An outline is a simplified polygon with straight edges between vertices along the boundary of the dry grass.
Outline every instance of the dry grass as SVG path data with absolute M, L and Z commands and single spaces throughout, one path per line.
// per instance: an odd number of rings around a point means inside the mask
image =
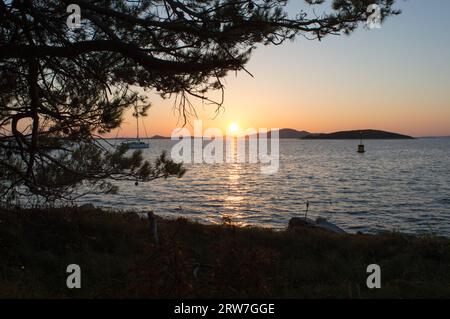
M 383 298 L 450 297 L 450 239 L 434 237 L 417 238 L 400 234 L 370 235 L 337 235 L 308 230 L 297 232 L 275 232 L 267 229 L 234 227 L 229 225 L 202 225 L 182 219 L 174 220 L 159 220 L 160 246 L 155 246 L 151 241 L 147 220 L 132 213 L 121 214 L 104 212 L 100 210 L 83 211 L 72 209 L 0 211 L 0 298 L 68 298 L 75 297 L 98 298 L 226 298 L 230 297 L 275 298 Z M 382 268 L 382 289 L 370 290 L 366 287 L 366 266 L 377 262 Z M 80 264 L 82 271 L 82 289 L 66 289 L 66 266 L 73 263 Z

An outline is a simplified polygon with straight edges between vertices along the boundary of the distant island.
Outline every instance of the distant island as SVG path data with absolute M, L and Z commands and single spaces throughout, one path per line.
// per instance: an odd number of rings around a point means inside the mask
M 284 139 L 360 139 L 362 134 L 363 139 L 414 139 L 413 137 L 396 133 L 379 130 L 367 129 L 360 130 L 342 131 L 330 133 L 312 133 L 305 131 L 300 131 L 293 129 L 288 128 L 284 128 L 279 130 L 279 138 Z M 270 138 L 272 132 L 268 132 L 268 137 Z
M 360 139 L 361 137 L 364 139 L 414 139 L 413 137 L 396 133 L 389 132 L 378 130 L 365 129 L 367 130 L 361 130 L 343 131 L 331 133 L 310 134 L 302 138 L 305 139 Z
M 311 135 L 312 133 L 305 131 L 299 131 L 294 129 L 288 128 L 284 128 L 279 130 L 279 138 L 284 138 L 282 139 L 290 138 L 299 139 L 304 138 Z M 268 136 L 270 139 L 271 135 L 271 132 L 272 131 L 268 132 Z
M 284 139 L 299 139 L 303 138 L 312 134 L 312 133 L 305 131 L 300 131 L 293 129 L 289 128 L 277 129 L 279 138 Z M 272 134 L 272 130 L 267 132 L 267 137 L 271 139 Z M 256 133 L 258 134 L 248 135 L 249 136 L 254 136 L 259 137 L 260 133 Z
M 326 140 L 333 139 L 337 140 L 340 139 L 344 140 L 347 139 L 351 140 L 356 139 L 354 140 L 360 139 L 362 133 L 362 138 L 366 140 L 375 139 L 414 139 L 414 137 L 397 133 L 390 132 L 379 130 L 369 129 L 342 131 L 330 133 L 313 133 L 306 131 L 301 131 L 289 128 L 278 129 L 278 134 L 280 139 L 304 139 L 308 140 L 315 139 L 322 139 Z M 170 137 L 163 136 L 159 135 L 154 135 L 148 139 L 170 139 Z M 272 130 L 267 133 L 267 137 L 270 138 L 272 134 Z M 122 138 L 111 138 L 114 139 L 124 139 Z
M 167 137 L 159 135 L 155 135 L 150 138 L 151 139 L 170 139 L 170 137 Z

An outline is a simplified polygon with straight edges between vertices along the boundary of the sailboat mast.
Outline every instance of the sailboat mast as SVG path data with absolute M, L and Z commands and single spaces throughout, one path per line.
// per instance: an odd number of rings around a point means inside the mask
M 139 125 L 138 116 L 138 112 L 136 115 L 137 127 L 136 125 L 137 129 L 137 138 L 139 141 Z

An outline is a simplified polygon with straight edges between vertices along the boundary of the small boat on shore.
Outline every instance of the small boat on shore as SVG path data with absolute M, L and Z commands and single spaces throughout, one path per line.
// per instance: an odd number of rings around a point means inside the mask
M 289 220 L 288 230 L 292 230 L 302 228 L 317 228 L 325 230 L 333 233 L 342 234 L 348 233 L 341 228 L 325 219 L 320 217 L 315 220 L 309 218 L 303 217 L 294 217 Z

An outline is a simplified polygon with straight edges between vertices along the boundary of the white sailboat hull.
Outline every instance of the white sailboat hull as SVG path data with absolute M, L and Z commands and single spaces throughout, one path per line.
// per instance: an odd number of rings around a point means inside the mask
M 127 145 L 129 149 L 145 149 L 149 148 L 149 143 L 147 143 L 140 141 L 126 141 L 122 143 Z
M 147 149 L 149 148 L 149 144 L 148 142 L 146 143 L 140 140 L 139 129 L 139 113 L 137 107 L 135 107 L 135 113 L 132 115 L 136 117 L 136 139 L 128 140 L 122 142 L 122 145 L 127 145 L 129 150 L 130 149 Z

